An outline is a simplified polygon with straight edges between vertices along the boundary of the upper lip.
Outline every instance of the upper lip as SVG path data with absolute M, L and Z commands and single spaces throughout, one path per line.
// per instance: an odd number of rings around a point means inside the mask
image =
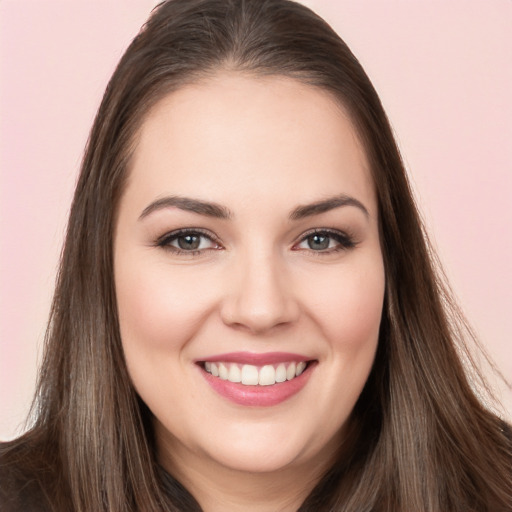
M 309 361 L 313 358 L 302 355 L 293 353 L 281 352 L 253 353 L 254 352 L 232 352 L 230 353 L 218 354 L 195 360 L 197 363 L 206 362 L 227 362 L 243 364 L 248 364 L 258 366 L 288 362 L 294 362 Z

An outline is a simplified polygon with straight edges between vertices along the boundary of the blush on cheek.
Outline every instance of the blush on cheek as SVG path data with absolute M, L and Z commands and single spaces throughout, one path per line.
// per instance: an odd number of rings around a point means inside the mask
M 201 294 L 193 281 L 183 282 L 179 279 L 171 279 L 164 275 L 153 274 L 148 276 L 134 269 L 126 275 L 119 275 L 117 283 L 119 318 L 123 343 L 133 340 L 140 344 L 142 339 L 144 345 L 166 350 L 182 343 L 190 338 L 199 324 L 211 310 L 214 299 L 206 292 Z
M 336 321 L 325 321 L 321 324 L 331 332 L 327 333 L 329 339 L 338 340 L 339 344 L 349 350 L 356 350 L 362 345 L 368 342 L 375 343 L 378 335 L 382 313 L 384 292 L 384 279 L 377 276 L 370 280 L 345 280 L 331 287 L 330 292 L 325 294 L 323 305 L 319 310 L 325 319 L 336 319 Z

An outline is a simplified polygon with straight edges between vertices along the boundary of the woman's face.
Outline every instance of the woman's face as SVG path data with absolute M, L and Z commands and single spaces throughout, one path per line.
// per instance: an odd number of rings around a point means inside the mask
M 225 73 L 198 84 L 187 86 L 163 99 L 150 113 L 141 128 L 131 164 L 128 185 L 121 200 L 115 238 L 115 278 L 121 335 L 129 373 L 136 389 L 154 415 L 157 444 L 162 462 L 174 471 L 200 463 L 213 469 L 222 467 L 251 472 L 264 472 L 309 465 L 324 469 L 343 440 L 343 429 L 372 367 L 378 339 L 385 280 L 379 240 L 376 197 L 366 158 L 349 118 L 329 94 L 290 79 L 274 77 L 257 78 Z

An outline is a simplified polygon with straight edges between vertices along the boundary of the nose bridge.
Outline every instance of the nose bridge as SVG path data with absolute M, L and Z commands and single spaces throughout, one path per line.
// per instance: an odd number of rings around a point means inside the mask
M 244 327 L 252 332 L 263 332 L 276 326 L 292 322 L 296 319 L 298 308 L 282 257 L 270 248 L 264 250 L 247 251 L 239 255 L 229 278 L 231 282 L 230 291 L 226 297 L 223 307 L 223 318 L 226 323 Z

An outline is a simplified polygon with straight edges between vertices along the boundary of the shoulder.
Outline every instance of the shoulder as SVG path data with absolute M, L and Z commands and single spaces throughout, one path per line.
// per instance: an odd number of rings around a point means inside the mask
M 51 512 L 52 508 L 49 502 L 44 482 L 47 477 L 47 473 L 40 465 L 28 441 L 23 438 L 13 441 L 0 443 L 0 511 L 5 512 Z

